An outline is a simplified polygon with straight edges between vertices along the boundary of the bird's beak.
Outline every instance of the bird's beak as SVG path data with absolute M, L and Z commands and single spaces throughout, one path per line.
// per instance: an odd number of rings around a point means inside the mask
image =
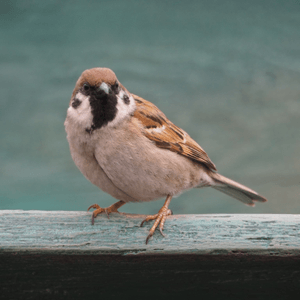
M 110 90 L 109 86 L 104 82 L 103 81 L 99 87 L 99 90 L 103 90 L 106 94 L 109 94 Z

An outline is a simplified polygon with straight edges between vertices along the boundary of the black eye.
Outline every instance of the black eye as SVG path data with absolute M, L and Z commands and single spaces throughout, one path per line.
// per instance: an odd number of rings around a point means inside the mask
M 83 86 L 83 88 L 85 91 L 89 91 L 90 89 L 89 83 L 88 85 L 86 82 Z
M 116 81 L 114 85 L 111 86 L 112 91 L 116 94 L 120 93 L 119 92 L 119 83 Z

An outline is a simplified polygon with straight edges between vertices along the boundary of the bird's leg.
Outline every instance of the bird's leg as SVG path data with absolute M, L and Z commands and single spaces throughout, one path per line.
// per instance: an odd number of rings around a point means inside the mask
M 150 230 L 150 231 L 146 239 L 146 244 L 147 244 L 150 237 L 152 237 L 158 225 L 159 225 L 159 229 L 161 234 L 164 236 L 163 231 L 164 224 L 167 217 L 168 216 L 172 214 L 172 212 L 168 207 L 172 198 L 172 196 L 168 195 L 164 204 L 157 214 L 148 216 L 143 220 L 140 226 L 141 226 L 146 222 L 151 220 L 155 220 L 154 224 Z
M 113 212 L 118 212 L 118 209 L 125 204 L 125 202 L 121 200 L 106 208 L 101 208 L 98 204 L 94 204 L 89 207 L 87 211 L 88 211 L 93 208 L 97 210 L 93 211 L 92 218 L 92 225 L 94 225 L 94 220 L 98 214 L 105 212 L 108 218 L 109 218 L 109 214 Z

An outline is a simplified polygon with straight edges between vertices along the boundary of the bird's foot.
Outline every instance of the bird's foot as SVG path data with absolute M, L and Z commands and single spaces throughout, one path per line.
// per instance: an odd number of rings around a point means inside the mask
M 160 232 L 164 237 L 163 231 L 164 225 L 166 218 L 170 215 L 172 215 L 172 211 L 166 206 L 164 205 L 159 211 L 157 214 L 148 216 L 143 220 L 140 226 L 143 226 L 144 223 L 149 221 L 151 220 L 155 220 L 154 224 L 150 230 L 148 235 L 146 239 L 146 245 L 148 242 L 150 237 L 152 237 L 159 224 L 159 228 Z
M 91 220 L 93 226 L 94 224 L 94 220 L 98 214 L 105 212 L 107 216 L 109 219 L 109 214 L 113 212 L 115 212 L 119 213 L 118 208 L 125 204 L 125 202 L 124 201 L 120 201 L 106 208 L 101 208 L 98 204 L 94 204 L 90 206 L 87 210 L 88 211 L 91 209 L 95 209 L 92 214 L 92 218 Z

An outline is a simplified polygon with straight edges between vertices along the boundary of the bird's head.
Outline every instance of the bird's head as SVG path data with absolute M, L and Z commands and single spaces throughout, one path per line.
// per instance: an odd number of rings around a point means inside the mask
M 116 126 L 127 117 L 131 116 L 135 109 L 135 102 L 131 94 L 127 91 L 125 87 L 121 85 L 113 71 L 107 68 L 92 68 L 84 71 L 77 81 L 71 99 L 67 115 L 80 125 L 84 126 L 87 132 L 91 133 L 95 130 L 107 126 Z

